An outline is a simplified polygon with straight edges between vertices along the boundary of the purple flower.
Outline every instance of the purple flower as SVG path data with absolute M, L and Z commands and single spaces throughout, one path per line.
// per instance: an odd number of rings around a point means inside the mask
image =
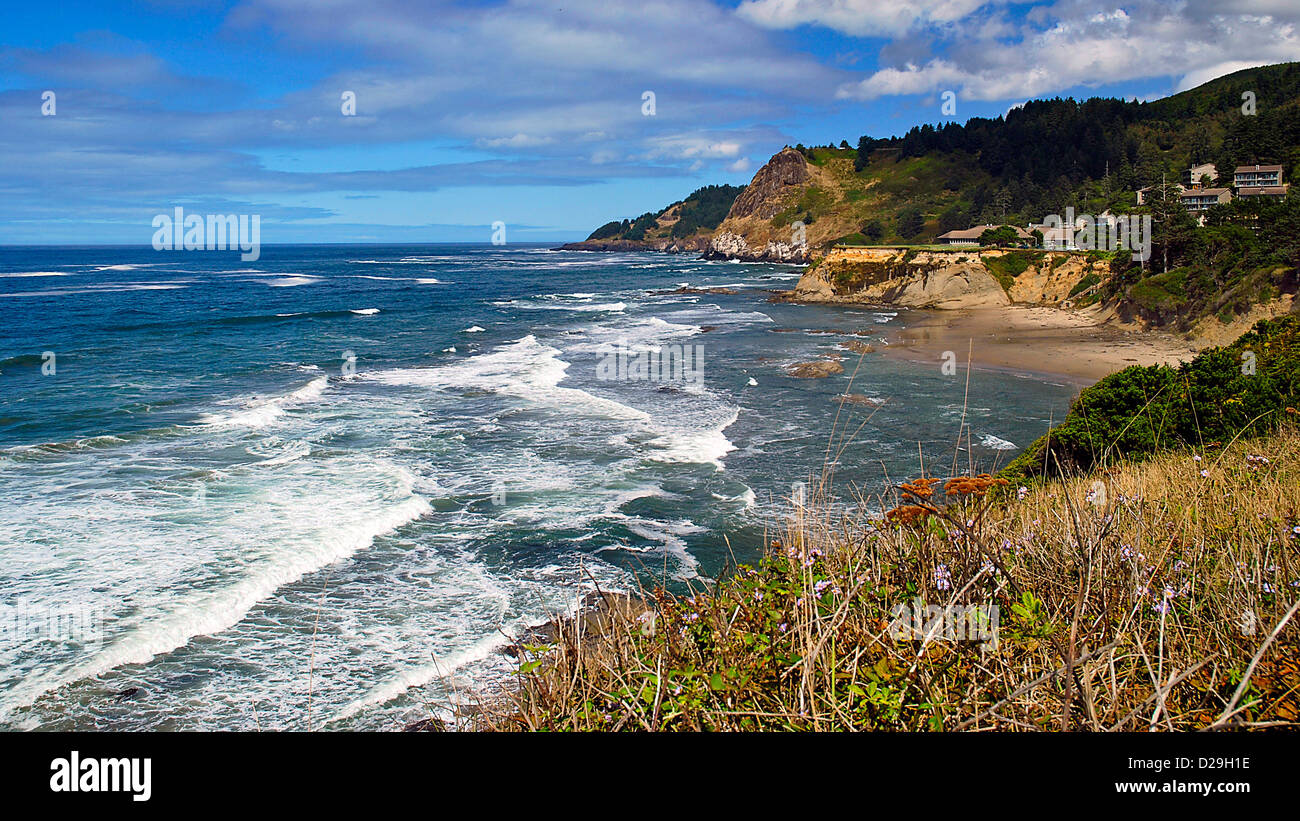
M 947 590 L 951 588 L 951 578 L 950 573 L 945 564 L 939 564 L 934 573 L 934 579 L 936 587 L 941 590 Z

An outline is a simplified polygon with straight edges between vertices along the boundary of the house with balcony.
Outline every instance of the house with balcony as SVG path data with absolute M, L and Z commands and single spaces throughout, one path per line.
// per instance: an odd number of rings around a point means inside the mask
M 1285 183 L 1277 186 L 1252 186 L 1237 188 L 1237 197 L 1245 199 L 1268 200 L 1281 200 L 1286 198 L 1290 185 Z
M 1190 213 L 1197 214 L 1208 210 L 1213 206 L 1231 201 L 1233 192 L 1227 188 L 1196 188 L 1184 190 L 1180 196 L 1180 200 Z
M 1240 166 L 1236 168 L 1234 175 L 1234 188 L 1274 188 L 1282 186 L 1282 179 L 1283 167 L 1279 165 L 1257 165 L 1250 166 Z
M 1205 164 L 1194 165 L 1185 172 L 1183 182 L 1186 187 L 1197 188 L 1202 186 L 1203 180 L 1208 178 L 1209 183 L 1212 185 L 1218 181 L 1218 174 L 1216 166 L 1212 163 L 1203 163 Z

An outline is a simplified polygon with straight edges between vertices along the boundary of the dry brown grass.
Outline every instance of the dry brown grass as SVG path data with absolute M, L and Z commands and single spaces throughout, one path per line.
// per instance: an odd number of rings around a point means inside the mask
M 1101 473 L 1022 490 L 975 477 L 901 486 L 878 499 L 858 499 L 857 509 L 899 510 L 891 517 L 844 514 L 820 495 L 794 507 L 767 559 L 693 595 L 645 594 L 655 607 L 605 620 L 603 630 L 582 632 L 582 621 L 568 623 L 552 643 L 530 649 L 511 706 L 487 719 L 494 729 L 633 730 L 1176 730 L 1295 726 L 1300 720 L 1300 645 L 1294 607 L 1300 590 L 1300 434 L 1289 428 L 1272 437 L 1203 453 L 1171 452 L 1139 464 L 1114 464 Z M 1000 617 L 996 643 L 890 635 L 896 607 L 919 599 L 929 605 L 998 605 Z

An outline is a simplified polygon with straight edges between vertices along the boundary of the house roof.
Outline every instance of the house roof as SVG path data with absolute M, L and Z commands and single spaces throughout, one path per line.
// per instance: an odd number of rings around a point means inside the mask
M 1203 197 L 1212 196 L 1217 197 L 1226 193 L 1230 193 L 1230 189 L 1226 188 L 1203 188 L 1199 189 L 1188 189 L 1181 193 L 1182 198 Z
M 937 239 L 961 239 L 978 240 L 984 231 L 998 228 L 1002 226 L 988 225 L 984 225 L 965 229 L 955 229 L 940 235 Z M 1030 239 L 1032 234 L 1016 226 L 1007 226 L 1013 228 L 1019 238 L 1024 239 Z
M 1252 166 L 1237 166 L 1235 173 L 1239 174 L 1253 172 L 1281 172 L 1284 168 L 1280 165 L 1256 165 Z

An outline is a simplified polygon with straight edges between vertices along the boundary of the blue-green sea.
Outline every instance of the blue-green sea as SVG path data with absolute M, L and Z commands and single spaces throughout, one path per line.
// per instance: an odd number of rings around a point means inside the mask
M 792 485 L 823 472 L 832 426 L 851 434 L 831 448 L 835 489 L 845 505 L 936 463 L 951 463 L 963 412 L 972 446 L 959 457 L 988 469 L 1004 463 L 1066 412 L 1074 387 L 1014 373 L 943 374 L 939 364 L 844 350 L 855 339 L 882 349 L 909 314 L 866 306 L 806 306 L 768 302 L 773 291 L 792 287 L 800 268 L 649 253 L 596 254 L 517 245 L 331 246 L 265 246 L 257 262 L 241 262 L 237 253 L 106 248 L 0 248 L 0 726 L 19 729 L 394 729 L 452 707 L 502 680 L 512 662 L 499 650 L 530 627 L 572 609 L 587 590 L 661 584 L 680 589 L 720 575 L 731 562 L 753 562 L 789 507 Z M 689 350 L 691 379 L 629 379 L 600 368 L 611 350 Z M 837 353 L 846 371 L 823 379 L 795 379 L 785 367 Z

